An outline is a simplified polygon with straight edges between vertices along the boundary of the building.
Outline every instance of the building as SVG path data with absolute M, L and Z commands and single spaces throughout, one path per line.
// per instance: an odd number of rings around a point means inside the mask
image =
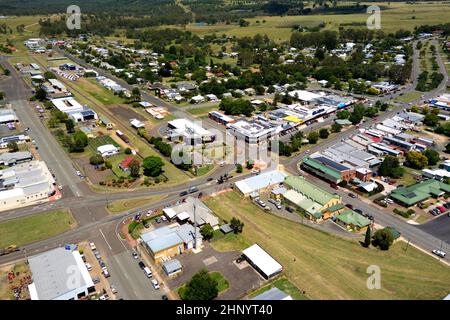
M 199 125 L 186 119 L 176 119 L 168 122 L 168 136 L 170 141 L 181 140 L 191 145 L 212 142 L 216 139 L 216 136 L 212 133 Z
M 4 124 L 15 123 L 19 121 L 19 120 L 14 110 L 7 108 L 0 108 L 0 124 Z
M 59 98 L 71 96 L 71 93 L 66 88 L 59 80 L 55 79 L 48 79 L 48 82 L 42 84 L 41 87 L 46 93 L 46 96 L 48 100 Z
M 367 218 L 356 212 L 352 210 L 347 210 L 335 216 L 335 222 L 350 231 L 354 231 L 358 232 L 365 231 L 367 228 L 371 223 L 371 221 Z
M 182 266 L 179 260 L 175 259 L 171 259 L 162 263 L 162 268 L 168 277 L 169 276 L 173 276 L 181 272 L 182 270 Z
M 108 145 L 104 145 L 97 147 L 97 153 L 101 155 L 102 157 L 106 157 L 115 155 L 119 153 L 120 148 L 115 146 L 111 144 L 106 144 Z
M 335 183 L 339 183 L 344 180 L 348 180 L 355 177 L 356 173 L 354 169 L 347 165 L 338 163 L 329 158 L 319 155 L 315 157 L 306 157 L 301 164 L 301 168 L 322 178 L 330 182 Z
M 303 212 L 312 220 L 318 222 L 329 217 L 327 215 L 325 218 L 323 213 L 328 208 L 339 205 L 342 201 L 341 197 L 330 193 L 320 188 L 306 180 L 303 176 L 289 176 L 285 179 L 284 184 L 289 190 L 283 194 L 284 199 L 298 207 Z
M 233 123 L 229 123 L 227 126 L 227 130 L 234 136 L 238 139 L 241 139 L 247 143 L 252 144 L 257 144 L 264 141 L 268 141 L 276 132 L 276 128 L 268 123 L 265 123 L 261 121 L 251 120 L 253 121 L 240 120 Z
M 442 181 L 445 179 L 450 178 L 450 171 L 449 171 L 442 169 L 423 169 L 422 171 L 422 175 L 425 177 Z
M 16 135 L 1 137 L 0 140 L 0 149 L 3 149 L 8 148 L 8 143 L 13 142 L 15 142 L 19 144 L 24 143 L 30 141 L 30 137 L 26 135 L 22 134 L 18 134 L 20 135 Z
M 192 197 L 188 197 L 185 202 L 175 206 L 166 208 L 163 209 L 163 213 L 169 220 L 176 219 L 182 222 L 188 220 L 192 224 L 194 224 L 194 209 L 195 211 L 195 220 L 197 226 L 200 227 L 206 224 L 208 224 L 215 229 L 219 229 L 219 220 L 207 206 L 197 198 Z
M 429 105 L 432 107 L 442 109 L 440 110 L 450 111 L 450 95 L 449 93 L 445 93 L 440 96 L 434 99 L 429 100 Z
M 223 114 L 216 111 L 212 111 L 208 113 L 209 118 L 215 121 L 224 125 L 230 124 L 235 122 L 237 121 L 233 118 Z
M 401 187 L 396 189 L 391 192 L 390 197 L 392 199 L 396 202 L 406 207 L 409 207 L 424 201 L 432 197 L 437 198 L 446 194 L 450 194 L 450 185 L 434 179 L 430 179 L 415 184 L 407 187 Z
M 276 287 L 274 287 L 252 298 L 252 300 L 267 300 L 271 301 L 280 300 L 293 300 L 293 298 L 289 295 L 282 291 Z
M 67 250 L 63 248 L 57 248 L 29 258 L 28 261 L 32 276 L 33 282 L 28 286 L 30 294 L 31 300 L 77 300 L 86 297 L 91 293 L 95 292 L 95 286 L 78 250 Z
M 139 164 L 139 161 L 133 157 L 129 156 L 128 155 L 119 165 L 119 167 L 122 171 L 127 172 L 129 171 L 129 165 L 132 163 L 130 162 L 137 161 Z
M 282 272 L 282 266 L 256 243 L 243 251 L 243 257 L 266 279 L 274 277 Z
M 287 175 L 284 173 L 277 170 L 272 170 L 270 171 L 266 171 L 252 177 L 238 181 L 235 184 L 236 187 L 243 196 L 249 196 L 251 193 L 263 191 L 267 189 L 272 186 L 278 185 L 284 182 Z
M 33 157 L 31 153 L 27 151 L 23 151 L 25 152 L 17 152 L 11 153 L 9 152 L 0 154 L 0 165 L 11 166 L 15 165 L 19 163 L 25 162 L 33 160 Z
M 201 245 L 202 237 L 197 227 L 196 238 L 194 228 L 191 224 L 177 225 L 165 226 L 143 234 L 140 237 L 142 244 L 147 250 L 156 263 L 158 263 L 170 260 L 173 257 L 194 248 L 195 237 L 197 240 L 197 247 Z
M 53 196 L 56 192 L 55 187 L 55 181 L 52 175 L 43 161 L 34 160 L 29 162 L 18 164 L 12 167 L 6 169 L 0 170 L 0 211 L 7 210 L 30 205 L 49 201 L 49 197 Z
M 50 100 L 56 108 L 60 111 L 66 113 L 70 117 L 77 122 L 81 122 L 91 120 L 98 120 L 98 115 L 92 110 L 86 106 L 83 106 L 77 101 L 72 97 L 64 97 Z

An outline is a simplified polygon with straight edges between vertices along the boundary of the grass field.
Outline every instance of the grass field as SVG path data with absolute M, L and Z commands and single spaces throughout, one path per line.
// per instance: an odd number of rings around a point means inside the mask
M 411 91 L 406 93 L 402 96 L 397 97 L 396 100 L 403 102 L 408 103 L 419 98 L 424 93 L 422 93 L 418 91 Z
M 249 247 L 252 243 L 245 238 L 239 234 L 230 233 L 225 235 L 219 230 L 214 232 L 214 236 L 210 244 L 216 250 L 221 252 L 234 251 L 241 251 Z
M 217 287 L 220 294 L 229 288 L 229 284 L 227 280 L 220 272 L 214 271 L 212 272 L 210 272 L 210 277 L 217 281 L 218 285 Z
M 242 199 L 236 192 L 230 192 L 217 197 L 208 199 L 204 202 L 222 219 L 229 220 L 234 216 L 240 219 L 245 224 L 242 236 L 251 243 L 258 243 L 283 265 L 285 275 L 296 287 L 305 292 L 306 296 L 313 299 L 442 299 L 450 290 L 450 268 L 411 246 L 405 251 L 406 244 L 402 242 L 395 243 L 388 251 L 381 251 L 373 247 L 363 248 L 357 240 L 349 240 L 310 228 L 269 214 L 257 208 L 247 199 Z M 366 271 L 370 265 L 379 265 L 381 272 L 381 290 L 368 290 L 366 283 L 369 275 Z
M 52 237 L 62 233 L 74 227 L 76 223 L 70 212 L 67 210 L 57 210 L 53 211 L 31 215 L 26 217 L 9 220 L 0 223 L 0 248 L 5 248 L 11 245 L 19 246 Z
M 309 300 L 306 296 L 302 294 L 303 293 L 285 277 L 281 277 L 260 288 L 249 294 L 249 298 L 254 298 L 254 297 L 263 293 L 275 287 L 288 294 L 295 300 Z
M 205 107 L 191 108 L 187 110 L 190 114 L 197 116 L 202 116 L 207 114 L 211 111 L 218 110 L 218 106 L 207 106 Z
M 165 199 L 168 195 L 154 195 L 156 196 L 143 197 L 128 199 L 124 199 L 111 202 L 108 206 L 108 211 L 113 214 L 121 213 L 122 212 L 135 209 Z

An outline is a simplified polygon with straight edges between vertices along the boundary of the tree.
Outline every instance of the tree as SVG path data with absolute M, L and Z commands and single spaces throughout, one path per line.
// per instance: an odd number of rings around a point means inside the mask
M 316 144 L 319 138 L 319 134 L 317 132 L 313 131 L 308 134 L 307 139 L 308 140 L 310 144 Z
M 40 101 L 44 101 L 46 98 L 46 94 L 45 90 L 41 89 L 43 88 L 39 88 L 36 90 L 35 97 L 36 99 Z
M 374 235 L 372 244 L 377 247 L 378 247 L 382 250 L 388 250 L 390 246 L 391 246 L 394 240 L 392 232 L 388 229 L 384 228 L 384 229 L 377 230 Z
M 13 153 L 19 151 L 19 148 L 17 142 L 13 141 L 12 141 L 7 144 L 7 149 L 8 147 L 9 152 Z
M 159 176 L 162 172 L 162 168 L 164 165 L 164 163 L 160 157 L 152 156 L 148 156 L 150 157 L 145 158 L 143 162 L 144 174 L 144 175 L 148 176 L 155 177 Z
M 130 148 L 128 146 L 124 151 L 125 154 L 130 155 L 132 152 Z
M 207 270 L 203 269 L 193 276 L 191 279 L 180 292 L 180 296 L 182 300 L 211 300 L 217 297 L 218 293 L 218 284 L 216 280 L 211 277 Z
M 243 172 L 243 168 L 241 164 L 237 164 L 236 167 L 236 172 L 238 173 L 242 173 Z
M 253 168 L 254 164 L 254 162 L 250 160 L 247 160 L 246 165 L 246 169 L 250 169 L 249 170 Z
M 450 143 L 448 143 L 445 147 L 446 152 L 449 153 L 450 153 Z
M 84 152 L 84 148 L 88 145 L 88 138 L 85 133 L 84 133 L 80 131 L 76 131 L 73 135 L 73 144 L 71 148 L 70 152 Z
M 52 79 L 56 79 L 56 76 L 50 71 L 46 71 L 44 74 L 45 79 L 47 80 Z
M 340 119 L 348 119 L 350 116 L 350 112 L 347 110 L 341 110 L 336 113 L 337 118 Z
M 323 128 L 319 130 L 319 135 L 321 139 L 327 139 L 329 135 L 329 132 L 327 128 Z
M 129 168 L 131 178 L 132 177 L 138 177 L 140 173 L 140 165 L 139 161 L 135 160 L 132 160 L 129 164 L 128 168 Z
M 432 113 L 427 113 L 424 118 L 423 123 L 428 126 L 433 127 L 439 124 L 439 118 L 436 114 Z
M 242 233 L 244 225 L 245 224 L 238 219 L 234 217 L 230 220 L 230 226 L 233 230 L 235 234 Z
M 365 247 L 369 247 L 371 240 L 371 231 L 370 226 L 368 226 L 366 232 L 365 236 L 364 245 Z
M 431 166 L 435 165 L 439 162 L 440 158 L 439 153 L 435 150 L 431 149 L 427 149 L 423 154 L 428 160 L 428 165 L 432 165 Z
M 387 155 L 381 164 L 379 168 L 379 174 L 382 176 L 394 178 L 400 178 L 403 174 L 403 168 L 401 167 L 400 166 L 398 158 L 393 156 Z
M 342 129 L 342 125 L 338 124 L 339 123 L 334 123 L 331 127 L 332 132 L 336 132 L 336 133 L 341 131 Z
M 68 133 L 74 133 L 75 129 L 75 124 L 73 120 L 74 119 L 67 119 L 65 123 L 66 127 L 67 134 Z
M 97 154 L 96 154 L 92 156 L 91 155 L 90 160 L 89 159 L 91 165 L 99 165 L 104 163 L 104 159 L 101 155 Z
M 415 151 L 411 151 L 406 154 L 406 160 L 409 165 L 413 168 L 418 169 L 422 169 L 428 165 L 428 159 L 426 156 L 419 152 Z
M 209 240 L 213 237 L 214 231 L 210 224 L 205 224 L 205 225 L 201 227 L 200 232 L 204 240 Z

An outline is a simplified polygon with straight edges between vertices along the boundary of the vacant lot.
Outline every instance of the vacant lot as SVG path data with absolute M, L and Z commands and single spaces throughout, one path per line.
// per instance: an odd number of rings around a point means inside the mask
M 31 273 L 26 263 L 22 262 L 14 264 L 0 267 L 0 300 L 16 300 L 12 287 L 16 287 L 19 295 L 18 300 L 26 300 L 30 298 L 29 296 L 28 285 L 31 279 Z
M 19 246 L 52 237 L 65 232 L 75 226 L 75 221 L 71 214 L 68 210 L 57 210 L 44 213 L 41 213 L 21 218 L 14 219 L 3 222 L 0 223 L 0 248 L 5 248 L 11 245 L 15 245 Z
M 209 199 L 204 202 L 222 219 L 229 220 L 234 216 L 245 222 L 244 230 L 242 235 L 252 243 L 257 243 L 265 249 L 283 265 L 285 275 L 297 287 L 305 291 L 307 296 L 313 299 L 442 299 L 450 290 L 450 268 L 411 246 L 405 251 L 406 244 L 402 242 L 395 243 L 388 251 L 381 251 L 373 247 L 363 248 L 357 240 L 349 240 L 325 233 L 269 214 L 259 209 L 248 200 L 241 198 L 236 192 L 231 192 Z M 369 290 L 366 285 L 368 277 L 367 268 L 372 265 L 380 266 L 381 274 L 381 290 Z

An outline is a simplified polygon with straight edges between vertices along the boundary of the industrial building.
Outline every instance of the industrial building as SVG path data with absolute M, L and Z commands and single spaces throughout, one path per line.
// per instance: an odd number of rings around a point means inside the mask
M 12 152 L 14 153 L 8 152 L 0 154 L 0 165 L 11 166 L 13 166 L 20 163 L 29 161 L 33 160 L 33 156 L 30 152 L 26 151 L 22 151 L 24 152 Z
M 277 170 L 273 170 L 269 171 L 266 171 L 252 177 L 238 181 L 235 184 L 236 187 L 242 195 L 246 196 L 250 196 L 253 192 L 260 192 L 265 190 L 270 187 L 278 185 L 284 182 L 287 175 L 284 173 Z
M 56 108 L 60 111 L 66 113 L 70 117 L 77 122 L 81 122 L 91 120 L 98 120 L 98 115 L 92 110 L 86 106 L 83 106 L 77 101 L 72 97 L 64 97 L 50 100 Z
M 272 257 L 256 243 L 243 251 L 243 257 L 266 279 L 274 277 L 282 272 L 282 266 Z

